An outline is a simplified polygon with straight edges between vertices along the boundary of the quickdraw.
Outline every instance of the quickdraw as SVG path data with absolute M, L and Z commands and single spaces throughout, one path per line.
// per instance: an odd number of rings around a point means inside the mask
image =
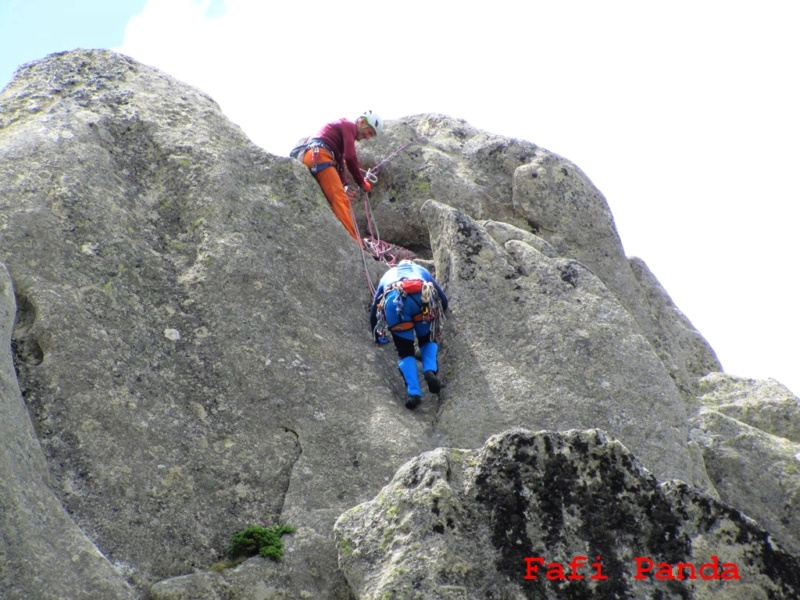
M 328 151 L 332 157 L 334 156 L 333 152 L 328 149 L 324 144 L 320 142 L 313 141 L 308 145 L 308 149 L 311 149 L 312 153 L 312 165 L 310 169 L 311 173 L 315 175 L 326 168 L 338 166 L 335 160 L 326 162 L 319 162 L 320 147 Z

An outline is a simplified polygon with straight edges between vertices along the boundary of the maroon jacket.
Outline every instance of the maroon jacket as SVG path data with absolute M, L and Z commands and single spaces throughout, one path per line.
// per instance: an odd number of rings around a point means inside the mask
M 340 178 L 343 185 L 347 185 L 345 166 L 352 176 L 355 183 L 360 187 L 364 187 L 364 179 L 361 172 L 355 146 L 357 131 L 356 123 L 343 118 L 327 124 L 313 137 L 320 139 L 334 152 Z

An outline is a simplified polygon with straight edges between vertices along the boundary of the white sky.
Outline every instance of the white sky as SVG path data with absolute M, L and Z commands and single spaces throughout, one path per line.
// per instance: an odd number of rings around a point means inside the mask
M 449 0 L 407 0 L 403 3 L 235 0 L 118 0 L 132 6 L 112 48 L 209 92 L 230 118 L 267 151 L 285 156 L 298 138 L 315 132 L 324 122 L 372 109 L 388 120 L 425 112 L 443 113 L 489 132 L 527 140 L 569 159 L 582 169 L 608 199 L 627 255 L 643 258 L 678 306 L 714 348 L 727 373 L 746 377 L 775 378 L 800 394 L 800 318 L 796 304 L 799 252 L 794 241 L 800 195 L 797 184 L 800 133 L 798 67 L 800 56 L 800 10 L 793 1 L 683 0 L 657 3 L 640 0 L 497 0 L 473 5 Z M 54 51 L 99 45 L 78 39 L 68 46 L 47 49 L 35 56 L 21 56 L 17 65 Z M 104 0 L 76 0 L 67 4 L 107 6 Z M 25 0 L 42 9 L 61 0 Z M 0 7 L 22 6 L 21 0 L 0 0 Z M 14 11 L 5 10 L 0 18 L 13 19 Z M 97 28 L 105 26 L 97 9 Z M 91 11 L 82 13 L 84 27 Z

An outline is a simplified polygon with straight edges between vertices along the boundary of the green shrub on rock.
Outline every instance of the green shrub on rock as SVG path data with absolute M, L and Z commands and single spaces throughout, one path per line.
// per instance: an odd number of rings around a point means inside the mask
M 283 547 L 282 536 L 294 532 L 295 528 L 289 525 L 275 524 L 267 527 L 252 525 L 233 535 L 228 554 L 229 558 L 233 559 L 250 557 L 259 554 L 263 557 L 278 560 L 283 557 Z

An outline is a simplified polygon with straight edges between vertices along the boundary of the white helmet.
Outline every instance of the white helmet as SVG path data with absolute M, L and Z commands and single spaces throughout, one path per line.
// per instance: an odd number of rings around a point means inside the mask
M 383 120 L 377 114 L 370 110 L 367 110 L 359 116 L 359 120 L 360 119 L 364 118 L 368 125 L 372 127 L 377 135 L 380 134 L 383 128 Z

